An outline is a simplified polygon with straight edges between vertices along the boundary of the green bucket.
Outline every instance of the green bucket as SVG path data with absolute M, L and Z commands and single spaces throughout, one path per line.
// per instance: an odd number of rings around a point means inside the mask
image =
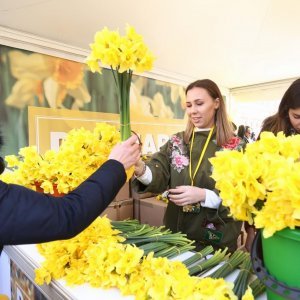
M 300 253 L 300 230 L 298 229 L 292 230 L 288 228 L 274 234 L 272 237 L 264 238 L 259 231 L 254 240 L 251 251 L 251 255 L 253 268 L 256 274 L 266 287 L 268 300 L 273 300 L 300 299 L 300 261 L 299 257 Z
M 265 239 L 262 235 L 262 244 L 263 258 L 264 264 L 269 274 L 284 284 L 290 287 L 295 288 L 300 290 L 300 230 L 296 229 L 292 230 L 292 229 L 287 228 L 276 233 L 271 237 Z M 268 299 L 272 300 L 283 299 L 288 299 L 280 296 L 269 289 L 267 289 L 267 293 Z

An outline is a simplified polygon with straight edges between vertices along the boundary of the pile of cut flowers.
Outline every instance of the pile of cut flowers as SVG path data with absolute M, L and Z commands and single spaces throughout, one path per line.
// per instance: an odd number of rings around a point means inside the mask
M 110 288 L 115 287 L 119 289 L 123 295 L 134 295 L 137 300 L 144 299 L 238 299 L 233 290 L 233 283 L 227 282 L 221 276 L 199 278 L 201 277 L 191 275 L 191 271 L 196 269 L 192 266 L 203 265 L 212 260 L 210 268 L 230 256 L 226 254 L 226 250 L 216 252 L 219 258 L 214 255 L 209 259 L 205 259 L 206 255 L 212 252 L 212 247 L 208 247 L 201 252 L 197 252 L 187 260 L 182 262 L 175 259 L 167 259 L 176 255 L 157 255 L 156 245 L 152 245 L 154 251 L 148 251 L 144 247 L 140 247 L 141 242 L 144 238 L 144 245 L 149 244 L 146 248 L 150 250 L 154 237 L 160 235 L 165 237 L 158 242 L 178 244 L 182 246 L 190 243 L 184 235 L 178 234 L 173 235 L 169 232 L 164 233 L 163 228 L 154 228 L 148 225 L 139 224 L 137 220 L 111 221 L 104 216 L 98 218 L 84 231 L 75 237 L 69 240 L 52 242 L 38 245 L 39 252 L 46 258 L 39 268 L 35 270 L 37 284 L 49 283 L 53 279 L 64 279 L 68 285 L 76 285 L 87 283 L 96 288 Z M 254 299 L 249 284 L 244 290 L 242 300 Z M 248 254 L 239 252 L 237 256 L 245 258 Z M 132 240 L 138 241 L 138 247 Z
M 1 175 L 0 179 L 7 183 L 19 184 L 31 189 L 36 190 L 38 185 L 42 188 L 44 192 L 53 194 L 56 189 L 60 193 L 65 194 L 73 190 L 79 185 L 101 166 L 107 160 L 113 146 L 120 141 L 120 134 L 116 127 L 105 123 L 97 123 L 93 131 L 88 130 L 84 128 L 73 129 L 67 134 L 66 139 L 62 141 L 58 151 L 49 150 L 42 154 L 38 153 L 36 146 L 31 146 L 20 149 L 18 155 L 6 155 L 7 168 L 13 172 L 7 172 Z

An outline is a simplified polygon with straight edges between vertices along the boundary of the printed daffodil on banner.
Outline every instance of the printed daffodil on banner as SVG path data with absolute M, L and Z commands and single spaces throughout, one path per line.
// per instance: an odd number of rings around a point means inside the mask
M 46 104 L 53 108 L 65 108 L 64 102 L 67 95 L 74 97 L 74 102 L 71 109 L 77 109 L 92 100 L 84 80 L 84 65 L 80 63 L 37 53 L 30 54 L 26 54 L 18 50 L 11 50 L 8 55 L 11 74 L 15 78 L 15 82 L 12 88 L 11 94 L 5 99 L 5 103 L 9 106 L 19 109 L 23 109 L 29 105 L 37 105 L 36 99 L 40 106 Z
M 210 159 L 213 166 L 213 171 L 212 176 L 216 182 L 216 188 L 220 190 L 220 196 L 224 205 L 229 207 L 232 215 L 237 219 L 247 221 L 252 225 L 253 221 L 256 228 L 263 228 L 263 234 L 265 238 L 272 236 L 276 232 L 288 227 L 292 229 L 300 226 L 300 135 L 296 135 L 287 137 L 281 132 L 276 136 L 270 132 L 263 132 L 259 140 L 253 143 L 247 144 L 245 152 L 231 151 L 223 151 L 217 152 L 216 157 Z
M 101 66 L 108 66 L 112 71 L 117 89 L 119 98 L 120 126 L 121 140 L 124 141 L 131 135 L 130 116 L 130 88 L 133 72 L 142 72 L 151 70 L 153 65 L 154 57 L 153 55 L 145 44 L 142 36 L 136 33 L 135 29 L 127 24 L 125 36 L 121 36 L 118 31 L 110 31 L 106 26 L 102 31 L 96 32 L 93 43 L 90 44 L 91 52 L 86 61 L 91 71 L 101 73 Z

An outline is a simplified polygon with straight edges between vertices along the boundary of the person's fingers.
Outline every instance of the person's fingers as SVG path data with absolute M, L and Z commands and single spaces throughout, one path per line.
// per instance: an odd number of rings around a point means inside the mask
M 133 155 L 135 159 L 135 164 L 140 158 L 140 150 L 138 146 L 134 151 Z
M 169 189 L 169 192 L 174 195 L 175 195 L 181 194 L 185 191 L 180 188 L 176 188 L 174 189 Z
M 138 141 L 138 137 L 135 135 L 133 135 L 130 137 L 121 144 L 127 145 L 130 145 L 134 144 Z
M 140 156 L 140 146 L 138 144 L 134 144 L 130 146 L 132 150 L 133 154 L 133 155 L 137 155 L 138 159 Z
M 140 158 L 140 152 L 139 145 L 137 144 L 135 144 L 128 147 L 131 149 L 128 149 L 132 151 L 131 152 L 129 155 L 131 155 L 130 164 L 131 165 L 133 165 L 137 163 L 137 162 Z

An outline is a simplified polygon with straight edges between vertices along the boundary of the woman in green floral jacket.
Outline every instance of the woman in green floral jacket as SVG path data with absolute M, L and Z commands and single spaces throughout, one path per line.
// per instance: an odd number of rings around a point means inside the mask
M 161 193 L 167 190 L 169 200 L 164 220 L 165 226 L 175 232 L 182 232 L 187 234 L 188 238 L 195 240 L 196 246 L 198 250 L 209 244 L 217 248 L 229 247 L 229 251 L 234 251 L 237 247 L 237 240 L 240 233 L 242 223 L 234 220 L 230 217 L 228 208 L 224 207 L 216 189 L 214 180 L 211 178 L 212 168 L 209 158 L 213 157 L 217 151 L 225 149 L 236 149 L 241 148 L 240 139 L 234 136 L 232 123 L 228 119 L 225 104 L 218 86 L 212 81 L 208 79 L 194 81 L 186 88 L 186 110 L 188 117 L 188 123 L 185 131 L 174 134 L 166 144 L 160 148 L 159 152 L 155 153 L 147 164 L 140 160 L 136 165 L 135 170 L 139 192 L 146 192 Z

